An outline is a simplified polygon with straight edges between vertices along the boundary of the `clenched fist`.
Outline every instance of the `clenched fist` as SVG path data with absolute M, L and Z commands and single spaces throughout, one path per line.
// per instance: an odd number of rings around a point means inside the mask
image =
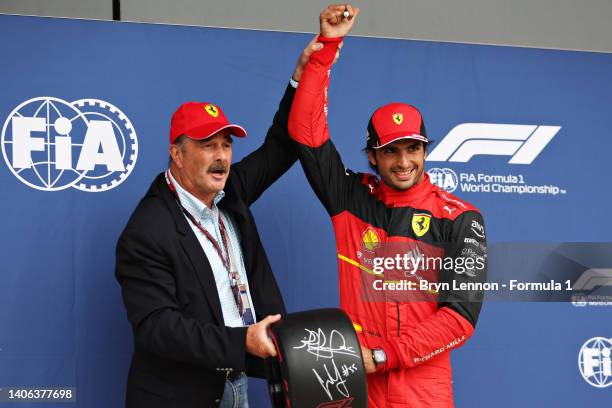
M 353 8 L 350 4 L 335 4 L 329 6 L 320 13 L 320 32 L 322 36 L 329 38 L 342 37 L 346 36 L 351 29 L 359 13 L 360 9 L 358 8 Z M 344 16 L 346 11 L 349 16 Z

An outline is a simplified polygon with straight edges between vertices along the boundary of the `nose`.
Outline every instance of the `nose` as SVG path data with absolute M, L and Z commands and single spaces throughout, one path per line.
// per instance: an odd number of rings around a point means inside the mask
M 397 164 L 399 166 L 403 169 L 407 169 L 407 168 L 411 167 L 412 163 L 411 158 L 409 153 L 402 151 L 400 152 L 399 152 Z
M 224 161 L 228 161 L 229 158 L 231 154 L 231 147 L 229 148 L 226 147 L 221 144 L 215 146 L 214 152 L 213 159 L 217 161 L 219 160 Z

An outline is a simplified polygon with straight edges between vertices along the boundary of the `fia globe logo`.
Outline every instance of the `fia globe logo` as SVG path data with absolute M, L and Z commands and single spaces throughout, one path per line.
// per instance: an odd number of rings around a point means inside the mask
M 16 107 L 7 118 L 2 129 L 1 140 L 3 157 L 10 170 L 22 182 L 32 188 L 45 191 L 57 191 L 72 187 L 82 191 L 100 192 L 112 189 L 125 181 L 132 171 L 136 162 L 138 151 L 138 145 L 136 133 L 130 121 L 121 110 L 107 102 L 95 99 L 83 99 L 72 102 L 52 97 L 38 97 L 27 100 Z
M 432 184 L 436 185 L 446 191 L 450 193 L 456 190 L 459 184 L 457 175 L 452 169 L 448 168 L 433 168 L 427 171 L 430 177 Z
M 578 361 L 579 370 L 585 381 L 594 387 L 603 388 L 610 386 L 612 383 L 612 361 L 611 357 L 612 351 L 612 339 L 608 339 L 603 337 L 595 337 L 586 341 L 580 349 Z

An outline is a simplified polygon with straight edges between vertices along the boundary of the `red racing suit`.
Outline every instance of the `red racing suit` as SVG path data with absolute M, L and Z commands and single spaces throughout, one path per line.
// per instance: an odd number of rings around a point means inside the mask
M 311 186 L 331 217 L 335 233 L 339 266 L 340 305 L 353 322 L 361 344 L 371 349 L 384 349 L 388 361 L 367 377 L 369 407 L 453 407 L 450 350 L 463 344 L 473 333 L 482 303 L 482 291 L 477 289 L 457 290 L 450 284 L 483 283 L 486 279 L 486 243 L 482 216 L 476 208 L 432 184 L 426 174 L 424 180 L 405 191 L 393 190 L 373 175 L 355 173 L 345 168 L 329 136 L 326 119 L 329 73 L 340 38 L 319 38 L 325 48 L 314 53 L 305 69 L 294 100 L 289 120 L 289 133 L 296 143 L 299 158 Z M 485 267 L 469 269 L 443 266 L 438 273 L 439 282 L 448 282 L 450 288 L 442 288 L 428 299 L 417 301 L 398 297 L 393 292 L 374 293 L 372 284 L 379 278 L 372 268 L 372 255 L 379 246 L 397 243 L 411 248 L 428 247 L 452 259 L 481 257 Z

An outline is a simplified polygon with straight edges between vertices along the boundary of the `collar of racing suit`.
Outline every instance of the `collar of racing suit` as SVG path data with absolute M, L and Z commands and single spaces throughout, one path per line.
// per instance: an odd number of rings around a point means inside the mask
M 379 183 L 378 198 L 385 203 L 386 207 L 398 207 L 409 206 L 413 203 L 432 191 L 433 186 L 430 181 L 429 175 L 426 172 L 422 181 L 405 190 L 398 190 L 388 186 L 381 180 Z

